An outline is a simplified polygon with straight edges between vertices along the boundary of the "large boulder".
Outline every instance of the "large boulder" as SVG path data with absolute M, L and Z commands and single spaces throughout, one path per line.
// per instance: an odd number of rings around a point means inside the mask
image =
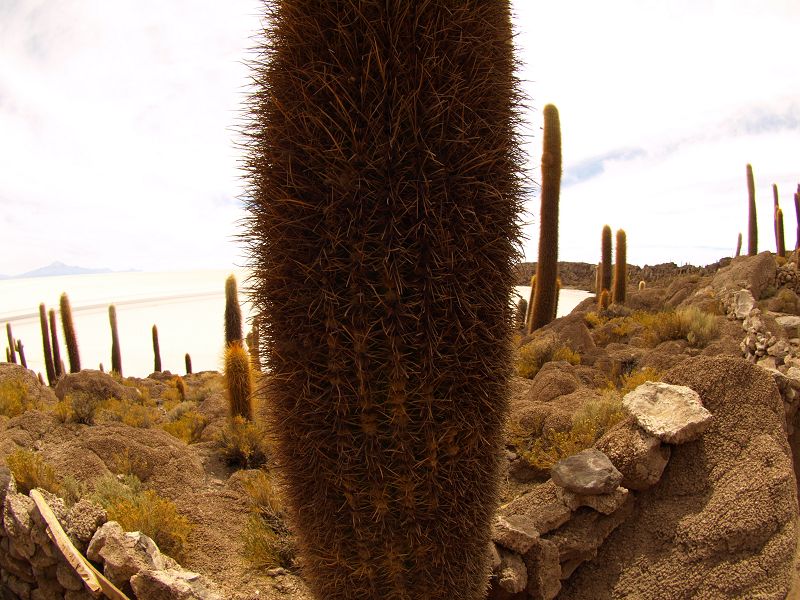
M 689 386 L 699 394 L 703 404 L 714 416 L 707 431 L 695 441 L 673 447 L 671 458 L 659 482 L 638 495 L 636 514 L 623 523 L 598 550 L 597 559 L 582 566 L 564 585 L 560 598 L 594 600 L 617 598 L 657 599 L 664 598 L 786 598 L 791 584 L 798 533 L 797 491 L 791 453 L 784 430 L 784 408 L 777 386 L 768 372 L 740 358 L 691 357 L 676 367 L 663 378 L 670 384 Z
M 671 450 L 670 446 L 661 444 L 660 439 L 643 431 L 630 416 L 613 427 L 595 443 L 595 447 L 606 455 L 623 476 L 621 483 L 623 487 L 639 491 L 651 487 L 658 482 L 669 460 Z
M 683 443 L 695 439 L 708 428 L 712 416 L 710 412 L 704 408 L 697 393 L 687 386 L 677 386 L 661 382 L 647 381 L 628 393 L 623 400 L 623 405 L 634 418 L 639 426 L 647 432 L 665 442 L 675 444 Z
M 36 374 L 32 371 L 16 364 L 10 363 L 0 363 L 0 395 L 16 395 L 18 391 L 24 394 L 27 402 L 31 405 L 43 408 L 56 402 L 56 398 L 51 388 L 41 385 Z
M 552 467 L 551 473 L 553 481 L 559 486 L 577 494 L 586 495 L 609 494 L 616 490 L 622 479 L 622 475 L 614 466 L 605 454 L 595 449 L 587 449 L 561 460 Z
M 537 332 L 554 334 L 556 339 L 573 350 L 579 353 L 583 353 L 595 347 L 594 342 L 585 321 L 583 314 L 574 313 L 553 321 L 541 329 Z
M 59 400 L 63 400 L 66 396 L 81 392 L 99 401 L 103 401 L 112 398 L 123 400 L 138 401 L 142 396 L 136 388 L 122 385 L 109 375 L 103 372 L 95 370 L 83 370 L 79 372 L 67 374 L 60 379 L 55 388 L 55 393 Z
M 141 571 L 131 579 L 131 585 L 138 598 L 150 600 L 223 600 L 223 597 L 214 583 L 207 578 L 197 573 L 176 568 L 171 568 L 164 570 L 149 569 Z
M 572 365 L 564 361 L 546 362 L 535 376 L 528 396 L 531 401 L 542 402 L 548 402 L 560 396 L 569 394 L 577 390 L 581 383 Z
M 733 259 L 730 265 L 719 270 L 711 280 L 711 285 L 717 293 L 726 290 L 731 293 L 741 289 L 749 289 L 755 300 L 759 300 L 766 289 L 774 284 L 777 270 L 777 264 L 774 256 L 770 252 L 766 251 L 754 256 L 744 256 Z

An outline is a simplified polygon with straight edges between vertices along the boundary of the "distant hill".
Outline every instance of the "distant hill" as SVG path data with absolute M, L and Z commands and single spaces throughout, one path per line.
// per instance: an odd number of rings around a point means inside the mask
M 14 276 L 10 276 L 0 275 L 0 279 L 25 278 L 32 278 L 56 276 L 76 275 L 85 274 L 112 273 L 112 269 L 94 269 L 67 265 L 59 261 L 55 261 L 49 265 Z

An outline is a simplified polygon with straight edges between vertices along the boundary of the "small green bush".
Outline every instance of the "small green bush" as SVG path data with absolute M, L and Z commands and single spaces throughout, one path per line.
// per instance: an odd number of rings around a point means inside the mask
M 27 388 L 22 382 L 14 380 L 8 380 L 0 383 L 0 416 L 5 416 L 11 418 L 15 417 L 27 411 L 38 407 L 36 403 L 32 402 L 29 398 Z
M 545 363 L 555 360 L 565 360 L 573 364 L 580 364 L 580 355 L 566 346 L 557 342 L 554 337 L 541 337 L 530 342 L 519 349 L 516 364 L 517 375 L 532 380 Z
M 160 426 L 168 433 L 188 444 L 196 443 L 201 440 L 202 434 L 207 424 L 207 419 L 193 408 L 182 412 L 173 420 Z

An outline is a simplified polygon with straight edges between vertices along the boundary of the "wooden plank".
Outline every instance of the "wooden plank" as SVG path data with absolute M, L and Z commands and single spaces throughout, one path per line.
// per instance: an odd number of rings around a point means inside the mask
M 34 501 L 48 528 L 49 534 L 64 557 L 81 578 L 91 594 L 97 597 L 101 592 L 108 598 L 112 600 L 130 600 L 124 593 L 117 588 L 90 563 L 74 546 L 64 531 L 61 525 L 44 498 L 38 490 L 34 489 L 30 492 L 30 496 Z

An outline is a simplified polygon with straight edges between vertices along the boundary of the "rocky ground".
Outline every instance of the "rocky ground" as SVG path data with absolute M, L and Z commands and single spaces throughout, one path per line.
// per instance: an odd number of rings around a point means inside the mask
M 491 598 L 794 598 L 799 521 L 795 464 L 800 455 L 797 405 L 800 397 L 800 277 L 793 264 L 764 253 L 695 272 L 649 280 L 642 291 L 631 285 L 625 305 L 598 312 L 593 298 L 534 335 L 518 335 L 519 367 L 536 363 L 532 373 L 514 379 L 506 450 L 507 474 L 492 547 Z M 178 566 L 148 553 L 150 572 L 192 573 L 202 574 L 204 583 L 174 598 L 310 598 L 296 563 L 256 567 L 247 560 L 243 539 L 254 510 L 245 484 L 249 474 L 226 463 L 218 440 L 227 423 L 222 377 L 210 371 L 185 377 L 186 400 L 178 410 L 174 380 L 168 373 L 119 381 L 93 370 L 66 377 L 54 390 L 40 385 L 33 374 L 17 366 L 0 364 L 0 394 L 22 384 L 32 408 L 15 417 L 0 417 L 0 488 L 6 459 L 20 449 L 34 450 L 53 466 L 59 479 L 69 476 L 88 485 L 107 475 L 135 474 L 145 487 L 172 501 L 192 525 Z M 81 391 L 99 398 L 126 398 L 129 405 L 143 404 L 154 411 L 147 419 L 100 420 L 92 425 L 64 421 L 58 402 Z M 189 444 L 162 429 L 180 411 L 195 410 L 206 424 Z M 0 555 L 13 546 L 13 566 L 0 560 L 8 598 L 26 597 L 24 585 L 10 596 L 7 575 L 27 553 L 38 558 L 39 549 L 23 547 L 0 528 Z M 5 495 L 14 515 L 35 511 L 23 493 Z M 114 572 L 113 560 L 95 551 L 98 566 Z M 665 310 L 685 316 L 684 324 L 658 316 Z M 28 599 L 51 597 L 35 594 L 36 582 L 27 584 Z M 34 514 L 28 529 L 37 540 L 39 522 Z M 57 564 L 46 561 L 40 572 L 56 574 Z M 674 391 L 681 385 L 693 392 Z

